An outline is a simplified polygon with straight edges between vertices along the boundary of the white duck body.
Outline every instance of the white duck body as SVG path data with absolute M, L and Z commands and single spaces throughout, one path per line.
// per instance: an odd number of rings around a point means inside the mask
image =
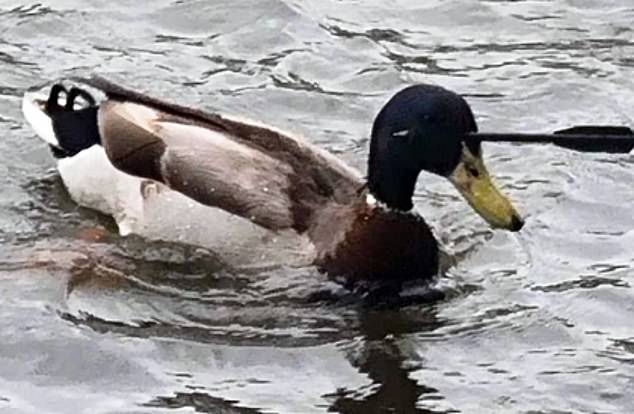
M 280 264 L 303 265 L 311 263 L 314 258 L 314 248 L 306 235 L 301 235 L 291 229 L 271 230 L 255 224 L 249 220 L 220 209 L 202 204 L 156 181 L 137 177 L 121 171 L 112 164 L 102 145 L 95 144 L 74 154 L 57 160 L 57 168 L 71 198 L 79 205 L 113 217 L 122 236 L 136 234 L 149 239 L 183 243 L 200 246 L 216 252 L 229 266 L 241 268 L 276 266 Z M 42 108 L 46 98 L 36 94 L 26 93 L 23 99 L 23 114 L 38 136 L 53 147 L 62 148 L 55 135 L 51 119 Z M 181 134 L 205 135 L 203 138 L 220 146 L 236 147 L 236 144 L 221 134 L 191 125 L 178 125 Z M 138 112 L 153 110 L 130 104 Z

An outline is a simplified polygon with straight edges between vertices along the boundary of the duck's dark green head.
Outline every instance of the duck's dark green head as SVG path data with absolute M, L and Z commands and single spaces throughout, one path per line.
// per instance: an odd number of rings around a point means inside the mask
M 412 208 L 412 197 L 418 174 L 423 170 L 448 178 L 482 217 L 493 226 L 516 231 L 522 227 L 523 221 L 508 199 L 499 192 L 492 182 L 482 160 L 482 153 L 479 143 L 465 142 L 465 133 L 478 131 L 470 106 L 461 96 L 438 86 L 421 84 L 404 89 L 391 98 L 376 117 L 373 127 L 370 150 L 368 178 L 370 192 L 380 201 L 393 208 L 406 211 Z

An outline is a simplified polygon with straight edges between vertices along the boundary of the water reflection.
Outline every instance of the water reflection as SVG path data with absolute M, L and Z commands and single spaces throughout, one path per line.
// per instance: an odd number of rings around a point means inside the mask
M 426 414 L 433 413 L 443 413 L 447 411 L 433 411 L 416 406 L 423 395 L 428 395 L 435 399 L 440 399 L 437 389 L 419 383 L 410 377 L 410 371 L 421 368 L 410 361 L 420 359 L 407 353 L 407 346 L 409 341 L 408 334 L 432 331 L 443 325 L 436 317 L 434 306 L 422 309 L 416 308 L 416 318 L 405 309 L 380 310 L 366 309 L 359 314 L 360 322 L 359 328 L 362 336 L 357 345 L 348 350 L 348 358 L 351 364 L 372 380 L 372 385 L 363 389 L 341 389 L 325 398 L 332 401 L 329 411 L 347 414 L 386 413 L 390 412 Z
M 196 252 L 190 252 L 182 247 L 153 244 L 153 249 L 135 250 L 135 243 L 128 241 L 122 261 L 122 251 L 116 252 L 108 259 L 101 257 L 97 263 L 81 263 L 70 278 L 68 290 L 71 312 L 62 316 L 68 321 L 103 334 L 114 333 L 128 337 L 189 341 L 194 344 L 207 344 L 210 350 L 229 343 L 235 346 L 237 355 L 249 354 L 237 345 L 262 347 L 274 342 L 283 347 L 290 347 L 303 354 L 312 346 L 338 344 L 341 365 L 347 363 L 366 380 L 362 386 L 344 387 L 321 397 L 328 403 L 328 411 L 349 414 L 396 412 L 401 413 L 445 413 L 418 407 L 422 399 L 436 400 L 444 399 L 436 388 L 419 383 L 410 374 L 421 369 L 424 361 L 413 349 L 414 336 L 435 331 L 447 324 L 436 316 L 436 305 L 446 294 L 431 288 L 378 302 L 374 299 L 353 301 L 350 296 L 336 296 L 306 301 L 306 297 L 315 297 L 314 292 L 306 287 L 298 299 L 291 296 L 293 281 L 288 279 L 286 291 L 276 293 L 274 301 L 263 292 L 255 292 L 261 299 L 257 301 L 234 297 L 237 291 L 254 289 L 259 277 L 228 275 L 218 270 L 199 278 L 190 270 L 189 281 L 181 265 L 185 262 L 196 264 Z M 192 407 L 198 412 L 259 413 L 259 406 L 241 407 L 246 402 L 219 393 L 194 370 L 187 373 L 191 386 L 148 399 L 144 406 L 174 409 Z M 270 348 L 264 355 L 278 355 L 279 360 L 272 361 L 255 357 L 254 362 L 266 365 L 271 372 L 284 376 L 290 375 L 283 367 L 293 359 Z M 233 380 L 233 372 L 220 373 L 223 382 Z M 304 331 L 285 332 L 286 326 L 303 327 Z M 138 273 L 151 278 L 152 284 L 138 279 Z M 286 380 L 266 386 L 283 387 Z M 200 263 L 207 263 L 211 257 L 203 256 Z M 222 361 L 220 354 L 215 354 L 211 359 Z M 232 285 L 222 287 L 227 280 L 232 280 Z M 276 322 L 269 327 L 271 314 Z M 324 365 L 338 362 L 323 360 Z M 207 296 L 212 288 L 217 294 Z M 156 252 L 160 252 L 161 259 L 157 260 Z M 116 302 L 117 312 L 112 312 Z M 312 367 L 300 365 L 301 369 Z
M 142 406 L 157 408 L 166 408 L 176 410 L 184 408 L 193 408 L 197 413 L 224 414 L 259 414 L 264 413 L 257 409 L 244 407 L 240 407 L 238 401 L 230 400 L 214 397 L 202 392 L 191 392 L 189 393 L 177 393 L 172 396 L 157 397 Z

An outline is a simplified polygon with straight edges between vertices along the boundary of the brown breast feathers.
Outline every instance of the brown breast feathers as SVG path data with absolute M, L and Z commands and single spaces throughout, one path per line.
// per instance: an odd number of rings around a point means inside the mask
M 341 276 L 353 283 L 364 280 L 400 283 L 406 280 L 432 278 L 438 271 L 438 248 L 437 243 L 430 229 L 421 217 L 415 214 L 387 210 L 380 206 L 371 206 L 363 201 L 344 208 L 339 206 L 337 213 L 327 212 L 322 215 L 323 221 L 310 232 L 318 252 L 317 265 L 329 274 L 335 276 Z M 326 214 L 330 216 L 330 220 L 326 219 Z

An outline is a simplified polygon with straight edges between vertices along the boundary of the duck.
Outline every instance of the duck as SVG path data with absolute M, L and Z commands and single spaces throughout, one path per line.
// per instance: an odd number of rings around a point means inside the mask
M 418 84 L 406 87 L 391 96 L 377 114 L 371 127 L 367 174 L 362 174 L 331 153 L 302 138 L 261 123 L 177 104 L 129 88 L 100 76 L 73 80 L 74 86 L 68 88 L 62 83 L 53 84 L 47 96 L 26 92 L 22 105 L 24 117 L 37 135 L 47 143 L 58 163 L 58 170 L 72 198 L 81 205 L 114 217 L 122 235 L 139 232 L 148 202 L 147 188 L 155 188 L 154 193 L 168 193 L 202 209 L 202 217 L 194 217 L 193 229 L 206 223 L 205 215 L 214 211 L 248 224 L 250 230 L 276 235 L 293 233 L 311 247 L 310 262 L 327 275 L 351 284 L 367 281 L 378 281 L 396 285 L 412 280 L 430 280 L 437 274 L 439 266 L 439 245 L 431 228 L 413 206 L 413 195 L 420 173 L 427 172 L 448 179 L 467 202 L 491 227 L 516 232 L 523 227 L 524 221 L 510 200 L 496 186 L 484 163 L 481 143 L 465 139 L 468 133 L 478 131 L 472 109 L 462 96 L 438 85 Z M 92 88 L 105 97 L 98 102 L 85 88 Z M 175 214 L 187 219 L 187 212 Z

